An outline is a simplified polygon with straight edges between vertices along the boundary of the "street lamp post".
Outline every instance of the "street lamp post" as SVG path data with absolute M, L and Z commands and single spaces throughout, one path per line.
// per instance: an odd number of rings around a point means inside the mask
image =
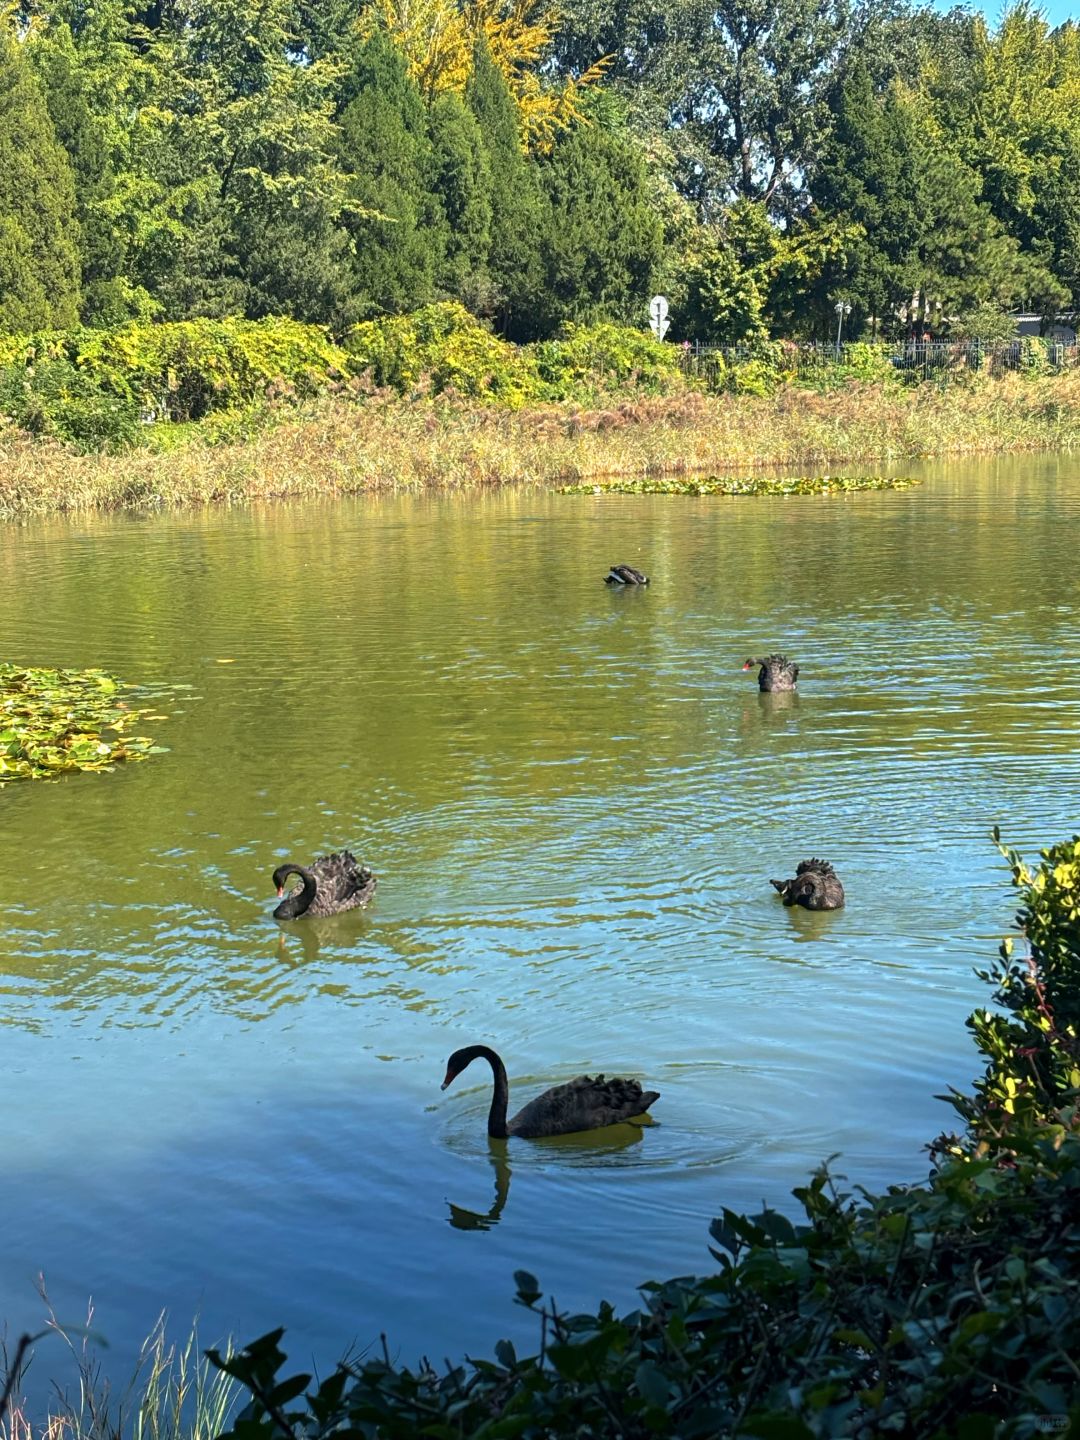
M 852 307 L 849 302 L 841 300 L 836 302 L 835 306 L 835 310 L 838 316 L 838 323 L 836 345 L 836 351 L 838 358 L 840 351 L 841 335 L 843 323 L 846 316 L 850 315 Z

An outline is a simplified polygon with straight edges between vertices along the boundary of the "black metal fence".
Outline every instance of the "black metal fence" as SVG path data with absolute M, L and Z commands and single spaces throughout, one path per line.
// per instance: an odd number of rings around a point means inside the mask
M 958 371 L 985 371 L 996 377 L 1007 371 L 1059 370 L 1080 366 L 1080 345 L 1035 336 L 993 344 L 975 341 L 912 340 L 888 345 L 844 342 L 839 345 L 819 342 L 770 342 L 766 345 L 712 345 L 686 341 L 682 347 L 683 372 L 711 383 L 721 383 L 725 369 L 756 360 L 782 371 L 792 371 L 801 376 L 842 368 L 865 373 L 872 370 L 876 361 L 903 373 L 926 378 Z

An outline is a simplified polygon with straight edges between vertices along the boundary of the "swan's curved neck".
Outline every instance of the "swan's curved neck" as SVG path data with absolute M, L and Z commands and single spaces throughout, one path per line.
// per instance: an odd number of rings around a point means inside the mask
M 299 865 L 292 865 L 284 872 L 284 876 L 295 875 L 300 877 L 303 887 L 300 896 L 290 896 L 284 899 L 274 912 L 275 918 L 287 919 L 296 918 L 305 913 L 314 900 L 317 892 L 317 882 L 311 871 Z
M 491 1138 L 506 1139 L 508 1135 L 506 1118 L 508 1105 L 508 1081 L 506 1069 L 498 1053 L 486 1046 L 476 1046 L 472 1058 L 482 1058 L 488 1061 L 493 1072 L 494 1090 L 488 1118 L 488 1134 Z

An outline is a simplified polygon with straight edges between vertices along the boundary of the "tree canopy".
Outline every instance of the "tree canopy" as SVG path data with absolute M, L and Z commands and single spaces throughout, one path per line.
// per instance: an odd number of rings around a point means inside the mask
M 360 0 L 359 7 L 332 0 L 32 0 L 0 18 L 0 325 L 9 330 L 116 324 L 131 318 L 283 314 L 343 330 L 358 320 L 453 299 L 512 339 L 545 338 L 567 322 L 645 321 L 650 294 L 661 286 L 671 301 L 672 340 L 826 336 L 839 298 L 851 302 L 850 333 L 960 332 L 968 315 L 1026 307 L 1046 316 L 1080 305 L 1080 32 L 1072 21 L 1054 29 L 1028 0 L 1017 0 L 993 27 L 979 14 L 883 0 L 563 0 Z

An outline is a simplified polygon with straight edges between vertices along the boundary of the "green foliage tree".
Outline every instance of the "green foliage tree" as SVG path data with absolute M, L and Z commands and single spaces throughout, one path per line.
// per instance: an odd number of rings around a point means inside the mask
M 848 219 L 860 227 L 860 234 L 853 238 L 841 266 L 830 266 L 823 295 L 819 289 L 823 316 L 827 318 L 831 294 L 841 292 L 854 303 L 851 333 L 858 333 L 868 316 L 890 316 L 920 287 L 924 278 L 920 264 L 920 250 L 932 219 L 914 118 L 898 83 L 890 81 L 883 94 L 876 94 L 865 61 L 859 56 L 829 95 L 833 123 L 811 183 L 816 205 L 823 214 Z
M 354 248 L 352 267 L 353 306 L 360 317 L 401 312 L 426 304 L 434 297 L 436 280 L 445 262 L 447 239 L 445 220 L 434 192 L 435 162 L 423 100 L 408 72 L 406 60 L 383 29 L 376 28 L 360 46 L 343 84 L 339 150 L 342 165 L 349 175 L 351 196 L 366 212 L 347 221 Z
M 540 292 L 542 281 L 540 238 L 546 227 L 544 201 L 535 167 L 528 162 L 522 149 L 520 115 L 504 79 L 482 39 L 477 44 L 473 67 L 466 89 L 466 101 L 477 121 L 491 176 L 491 244 L 488 267 L 491 288 L 490 312 L 509 339 L 522 340 L 534 339 L 535 327 L 529 313 Z
M 15 331 L 72 325 L 77 322 L 80 293 L 79 225 L 76 218 L 74 180 L 66 152 L 57 139 L 37 78 L 27 61 L 23 46 L 6 17 L 0 17 L 0 327 Z
M 1050 297 L 1060 292 L 1039 253 L 1023 247 L 982 198 L 982 179 L 964 158 L 940 115 L 896 77 L 875 93 L 868 67 L 860 59 L 854 62 L 830 95 L 835 121 L 810 183 L 821 213 L 839 222 L 847 219 L 859 227 L 842 254 L 826 265 L 807 299 L 823 331 L 831 325 L 832 305 L 838 294 L 854 302 L 851 333 L 858 333 L 871 315 L 887 331 L 905 324 L 936 329 L 949 317 L 987 303 L 1008 309 L 1033 292 Z
M 675 137 L 676 178 L 682 189 L 710 210 L 735 199 L 763 200 L 774 214 L 786 213 L 802 191 L 803 179 L 828 128 L 827 92 L 834 76 L 837 60 L 856 35 L 853 6 L 846 0 L 723 0 L 710 6 L 684 0 L 568 0 L 557 52 L 572 66 L 579 67 L 601 52 L 615 55 L 612 73 L 633 97 L 639 123 Z
M 968 97 L 958 136 L 961 153 L 982 178 L 982 194 L 996 217 L 1026 250 L 1045 260 L 1074 302 L 1080 299 L 1080 194 L 1074 181 L 1080 165 L 1080 28 L 1071 23 L 1052 31 L 1044 15 L 1026 0 L 1020 0 L 1005 13 L 995 34 L 980 16 L 972 21 L 973 46 Z M 1037 294 L 1036 305 L 1048 298 Z
M 123 269 L 126 249 L 123 234 L 114 217 L 115 178 L 102 118 L 91 109 L 86 76 L 68 23 L 58 20 L 34 37 L 30 50 L 57 138 L 66 150 L 73 173 L 77 217 L 80 229 L 82 311 L 84 319 L 92 323 L 119 323 L 131 313 L 122 281 L 118 281 Z
M 460 95 L 451 90 L 435 96 L 428 113 L 432 153 L 432 183 L 446 223 L 446 247 L 434 278 L 437 291 L 460 298 L 477 313 L 490 312 L 492 297 L 487 265 L 491 246 L 492 204 L 492 179 L 490 163 L 477 120 Z
M 683 268 L 686 281 L 674 314 L 677 337 L 754 345 L 765 341 L 772 332 L 787 337 L 799 332 L 807 293 L 830 266 L 842 261 L 850 244 L 860 236 L 858 228 L 816 214 L 782 228 L 769 218 L 764 202 L 738 201 L 724 210 L 715 224 L 700 227 L 686 235 Z
M 542 280 L 531 313 L 537 334 L 550 334 L 561 322 L 609 320 L 643 324 L 661 257 L 663 238 L 662 222 L 649 196 L 647 172 L 638 153 L 624 136 L 600 126 L 579 124 L 559 138 L 540 170 L 546 201 L 547 225 L 542 248 Z
M 272 303 L 292 310 L 291 287 L 298 275 L 291 256 L 320 240 L 333 245 L 334 223 L 347 204 L 348 180 L 337 161 L 332 92 L 341 66 L 330 60 L 304 61 L 298 56 L 290 0 L 177 0 L 162 16 L 150 43 L 153 77 L 138 154 L 149 183 L 136 250 L 136 274 L 172 314 L 262 313 Z M 256 219 L 275 242 L 261 248 L 259 285 L 249 284 L 248 263 Z M 285 261 L 281 274 L 272 273 L 276 253 Z M 311 315 L 312 307 L 302 298 L 297 308 Z M 317 269 L 327 256 L 311 255 Z

